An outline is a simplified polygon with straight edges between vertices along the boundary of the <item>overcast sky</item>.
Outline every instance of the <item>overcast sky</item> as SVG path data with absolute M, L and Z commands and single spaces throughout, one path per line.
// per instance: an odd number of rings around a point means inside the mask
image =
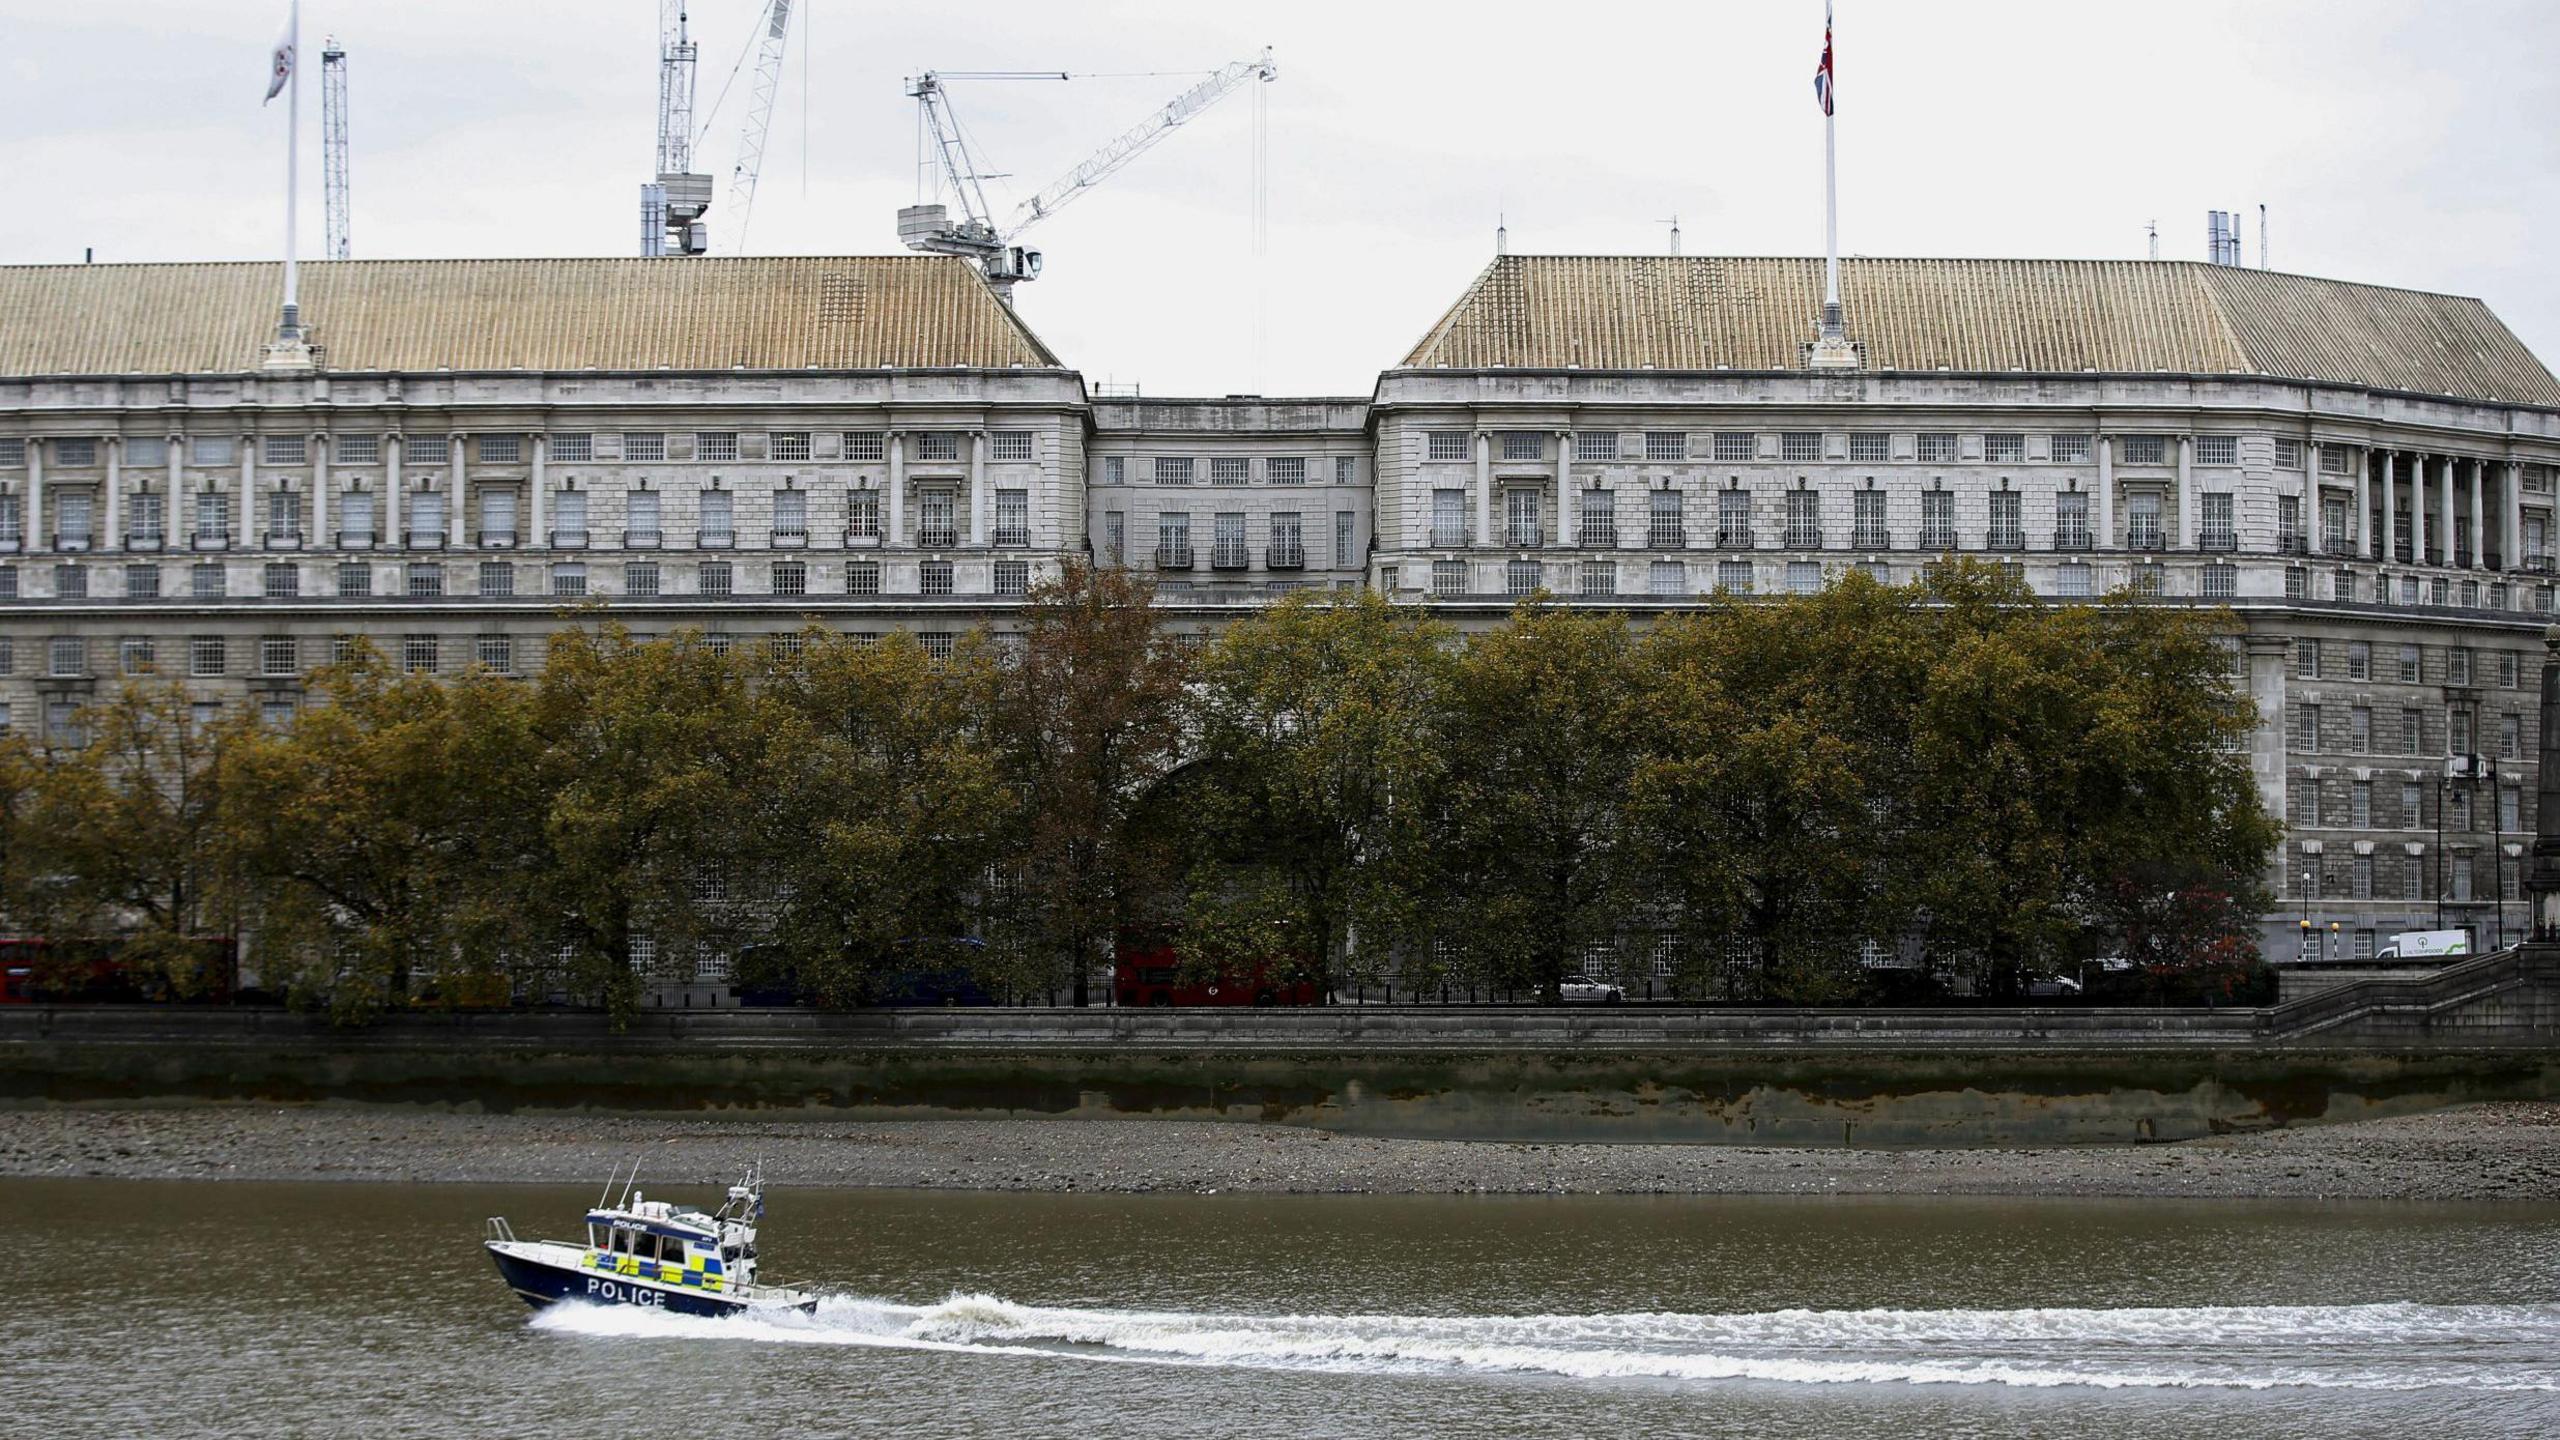
M 1273 46 L 1281 77 L 1267 88 L 1268 253 L 1257 261 L 1251 224 L 1254 94 L 1239 92 L 1032 233 L 1047 275 L 1017 292 L 1031 326 L 1090 380 L 1142 384 L 1145 393 L 1366 393 L 1482 267 L 1503 214 L 1515 253 L 1663 253 L 1675 213 L 1689 254 L 1819 254 L 1822 242 L 1822 125 L 1810 85 L 1822 28 L 1821 0 L 1583 0 L 1570 6 L 1371 1 L 887 4 L 802 0 L 746 253 L 894 252 L 896 208 L 916 199 L 915 120 L 901 78 L 918 70 L 1204 71 Z M 2112 4 L 1839 0 L 1840 243 L 1849 255 L 2142 257 L 2155 218 L 2164 259 L 2201 259 L 2208 208 L 2246 209 L 2247 263 L 2259 263 L 2255 206 L 2270 206 L 2276 268 L 2481 297 L 2549 363 L 2560 363 L 2560 294 L 2549 239 L 2560 212 L 2560 7 L 2547 0 L 2133 0 Z M 304 7 L 303 254 L 322 244 L 317 53 L 332 32 L 351 54 L 353 250 L 358 258 L 629 254 L 637 249 L 637 187 L 653 166 L 656 0 L 310 0 Z M 14 201 L 0 217 L 0 262 L 270 258 L 281 251 L 285 103 L 258 104 L 285 0 L 0 0 L 0 152 Z M 951 100 L 982 149 L 999 215 L 1191 82 L 1172 76 L 951 83 Z M 744 74 L 714 112 L 765 0 L 694 0 L 705 171 L 727 181 L 747 106 Z M 734 217 L 713 209 L 713 252 L 736 253 Z

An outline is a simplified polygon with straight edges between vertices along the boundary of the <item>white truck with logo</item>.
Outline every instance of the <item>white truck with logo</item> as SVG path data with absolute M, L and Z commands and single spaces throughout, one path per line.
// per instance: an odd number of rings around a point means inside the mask
M 2400 932 L 2373 958 L 2380 960 L 2438 959 L 2449 957 L 2466 957 L 2471 954 L 2469 932 L 2458 929 Z

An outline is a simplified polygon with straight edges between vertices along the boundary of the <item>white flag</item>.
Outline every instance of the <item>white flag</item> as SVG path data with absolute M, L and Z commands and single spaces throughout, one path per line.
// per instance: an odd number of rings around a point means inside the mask
M 296 48 L 294 28 L 290 26 L 279 39 L 273 51 L 270 82 L 264 100 L 269 103 L 283 90 L 291 78 L 295 62 Z

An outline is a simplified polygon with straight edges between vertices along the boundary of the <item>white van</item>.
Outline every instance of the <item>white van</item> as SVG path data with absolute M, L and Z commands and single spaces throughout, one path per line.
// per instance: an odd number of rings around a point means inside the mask
M 2469 933 L 2463 929 L 2399 932 L 2374 958 L 2378 960 L 2458 957 L 2470 955 Z

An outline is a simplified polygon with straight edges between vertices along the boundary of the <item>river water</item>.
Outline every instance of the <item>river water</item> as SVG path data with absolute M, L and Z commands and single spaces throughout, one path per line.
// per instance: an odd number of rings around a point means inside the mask
M 2560 1433 L 2560 1207 L 2211 1201 L 1163 1196 L 774 1191 L 762 1244 L 770 1278 L 816 1286 L 827 1297 L 810 1319 L 720 1321 L 572 1306 L 534 1315 L 503 1288 L 477 1243 L 485 1215 L 507 1214 L 524 1236 L 573 1235 L 592 1191 L 523 1187 L 0 1181 L 0 1241 L 18 1258 L 21 1298 L 0 1313 L 0 1433 L 50 1437 L 359 1435 L 1194 1437 L 2031 1435 L 2056 1437 L 2545 1436 Z

